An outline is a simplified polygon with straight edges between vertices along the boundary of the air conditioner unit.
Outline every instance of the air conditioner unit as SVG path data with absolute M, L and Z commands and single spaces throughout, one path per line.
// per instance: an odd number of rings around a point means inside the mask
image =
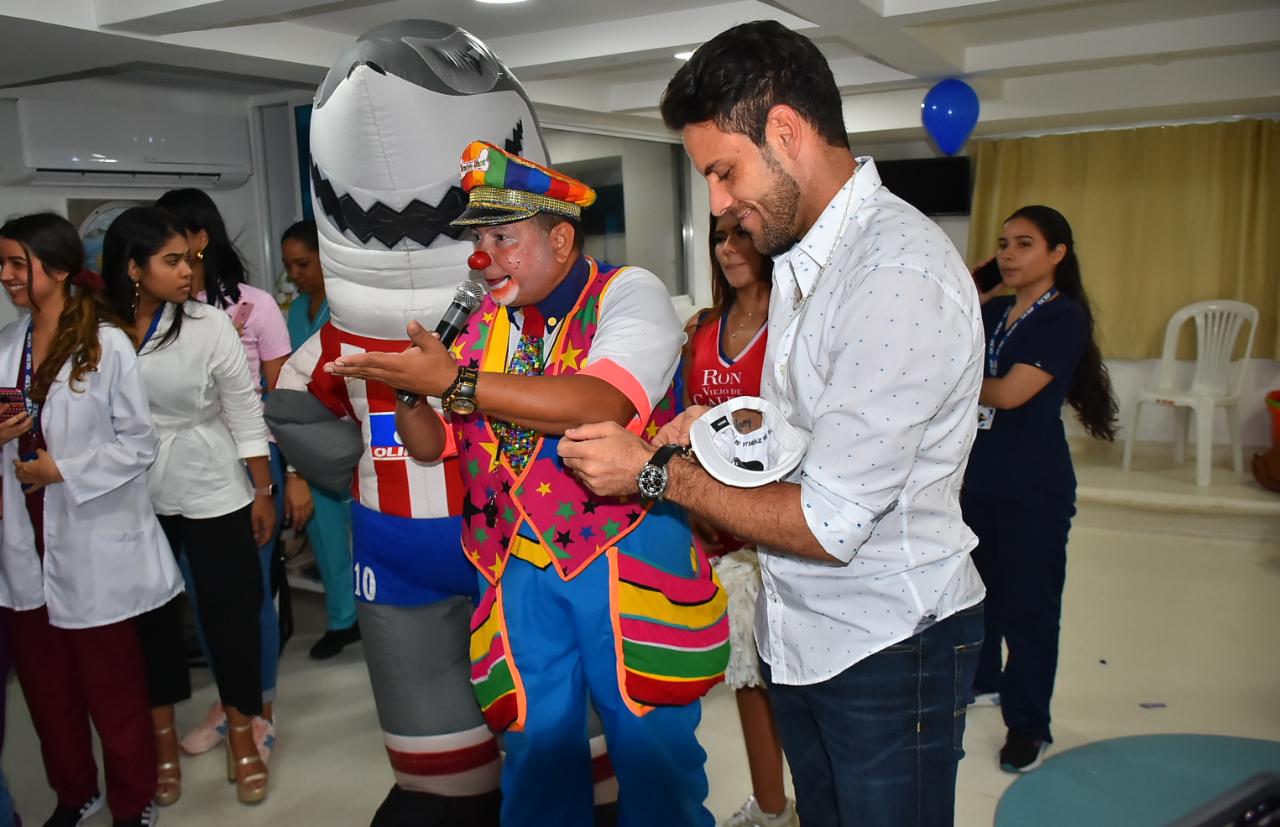
M 169 188 L 173 187 L 232 188 L 242 185 L 252 173 L 248 118 L 119 107 L 54 100 L 0 100 L 0 184 Z

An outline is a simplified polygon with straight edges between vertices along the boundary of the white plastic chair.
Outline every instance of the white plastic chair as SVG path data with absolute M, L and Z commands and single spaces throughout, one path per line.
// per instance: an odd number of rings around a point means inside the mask
M 1155 385 L 1140 392 L 1126 423 L 1122 470 L 1130 470 L 1133 445 L 1141 407 L 1145 402 L 1175 407 L 1174 460 L 1179 463 L 1184 462 L 1189 414 L 1195 412 L 1197 449 L 1196 484 L 1202 486 L 1209 485 L 1213 442 L 1214 411 L 1219 406 L 1226 412 L 1232 448 L 1233 469 L 1238 473 L 1244 471 L 1239 402 L 1246 381 L 1258 316 L 1258 310 L 1247 303 L 1229 300 L 1214 300 L 1191 304 L 1176 312 L 1166 326 L 1162 355 Z M 1177 378 L 1176 352 L 1180 329 L 1185 322 L 1193 319 L 1196 332 L 1196 358 L 1193 378 L 1189 388 L 1180 387 Z M 1246 320 L 1249 324 L 1248 337 L 1240 365 L 1233 364 L 1232 357 L 1242 326 Z

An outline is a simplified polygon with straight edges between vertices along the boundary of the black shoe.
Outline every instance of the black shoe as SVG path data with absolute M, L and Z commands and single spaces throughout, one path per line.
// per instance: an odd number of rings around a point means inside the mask
M 1039 767 L 1049 746 L 1049 742 L 1019 731 L 1010 729 L 1006 741 L 999 754 L 1000 767 L 1003 771 L 1011 773 L 1027 773 Z
M 471 796 L 443 796 L 430 793 L 410 791 L 394 786 L 375 814 L 370 827 L 454 827 L 461 824 L 470 827 L 499 827 L 502 796 L 498 790 Z
M 357 623 L 345 629 L 329 630 L 313 645 L 310 651 L 310 658 L 317 660 L 322 660 L 331 658 L 339 654 L 346 645 L 357 642 L 361 640 L 361 634 Z
M 158 807 L 153 803 L 149 803 L 144 811 L 136 818 L 113 821 L 113 827 L 154 827 L 158 822 Z
M 44 823 L 43 827 L 76 827 L 81 824 L 102 809 L 106 802 L 104 796 L 98 793 L 78 807 L 66 806 L 58 806 L 50 817 Z

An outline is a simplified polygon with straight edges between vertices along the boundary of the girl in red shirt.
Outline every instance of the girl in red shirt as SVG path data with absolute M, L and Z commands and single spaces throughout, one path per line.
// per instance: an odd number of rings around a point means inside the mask
M 758 252 L 735 215 L 712 216 L 710 234 L 713 306 L 694 315 L 686 326 L 687 341 L 682 361 L 684 406 L 714 406 L 739 396 L 759 396 L 766 345 L 768 308 L 772 283 L 772 261 Z M 794 804 L 787 799 L 783 784 L 782 753 L 764 680 L 760 674 L 753 630 L 755 608 L 761 580 L 755 549 L 745 549 L 742 540 L 718 531 L 693 514 L 688 516 L 696 539 L 716 565 L 718 575 L 729 596 L 731 653 L 725 682 L 735 690 L 752 782 L 753 795 L 725 824 L 788 827 L 795 824 Z

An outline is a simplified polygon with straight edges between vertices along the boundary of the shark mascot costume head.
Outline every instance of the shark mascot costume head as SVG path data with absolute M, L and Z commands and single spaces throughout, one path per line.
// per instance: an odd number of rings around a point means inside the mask
M 545 164 L 546 153 L 529 100 L 515 77 L 483 43 L 461 28 L 433 21 L 409 21 L 377 27 L 340 55 L 316 95 L 311 130 L 313 203 L 331 320 L 293 354 L 268 402 L 267 417 L 287 459 L 311 483 L 318 510 L 326 491 L 351 496 L 351 533 L 359 623 L 380 723 L 396 784 L 372 820 L 375 827 L 498 824 L 500 752 L 480 713 L 470 686 L 468 636 L 476 576 L 461 550 L 458 518 L 461 490 L 455 455 L 427 465 L 411 460 L 395 434 L 394 391 L 386 386 L 330 376 L 322 367 L 343 353 L 404 350 L 409 344 L 404 328 L 412 318 L 432 328 L 469 272 L 466 261 L 473 245 L 448 224 L 462 212 L 466 199 L 457 185 L 457 156 L 462 147 L 478 137 Z M 592 741 L 603 821 L 617 793 L 601 736 Z M 325 589 L 353 589 L 349 578 Z

